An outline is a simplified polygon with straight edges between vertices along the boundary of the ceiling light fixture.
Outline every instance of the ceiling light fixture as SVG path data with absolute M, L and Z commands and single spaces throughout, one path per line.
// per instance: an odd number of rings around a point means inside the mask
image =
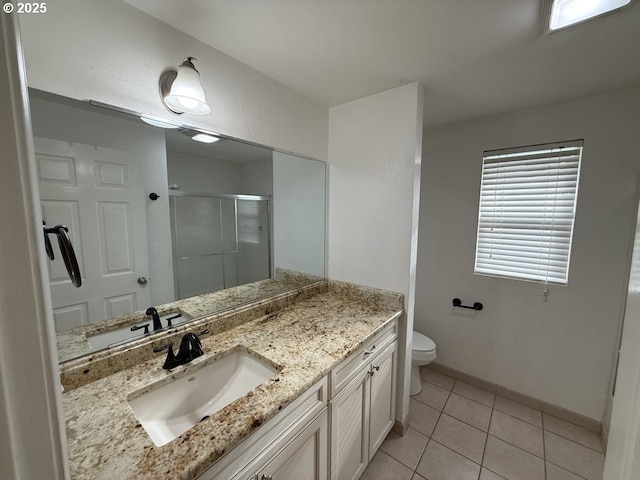
M 197 60 L 193 57 L 187 57 L 179 67 L 175 70 L 171 69 L 163 72 L 160 78 L 160 92 L 163 103 L 167 109 L 173 113 L 180 114 L 185 113 L 202 114 L 206 114 L 211 111 L 210 107 L 206 103 L 204 91 L 200 83 L 200 75 L 191 60 Z
M 212 135 L 201 133 L 199 133 L 193 136 L 192 135 L 192 140 L 204 143 L 214 143 L 220 140 L 221 139 Z
M 621 8 L 630 3 L 631 0 L 554 0 L 552 7 L 549 28 L 555 30 L 567 27 L 593 18 Z
M 142 121 L 150 125 L 162 128 L 171 129 L 175 129 L 179 128 L 179 125 L 170 122 L 161 118 L 147 115 L 141 115 L 140 118 Z

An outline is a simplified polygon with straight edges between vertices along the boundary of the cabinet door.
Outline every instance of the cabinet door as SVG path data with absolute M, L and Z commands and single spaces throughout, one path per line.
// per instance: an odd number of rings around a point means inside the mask
M 371 368 L 370 388 L 371 392 L 370 408 L 369 460 L 371 459 L 393 426 L 395 421 L 395 401 L 397 357 L 396 346 L 395 342 L 385 349 L 377 358 L 372 361 Z
M 327 467 L 327 415 L 326 411 L 318 417 L 276 455 L 258 472 L 257 479 L 262 480 L 327 480 L 328 476 Z
M 331 424 L 331 480 L 353 480 L 358 479 L 368 464 L 369 428 L 369 369 L 364 369 L 330 402 Z

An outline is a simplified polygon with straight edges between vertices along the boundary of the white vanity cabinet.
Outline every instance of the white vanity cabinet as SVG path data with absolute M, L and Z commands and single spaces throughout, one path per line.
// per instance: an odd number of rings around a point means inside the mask
M 258 473 L 254 479 L 258 480 L 324 480 L 328 478 L 327 466 L 328 462 L 327 451 L 327 429 L 328 419 L 326 410 L 299 434 L 287 443 L 285 447 L 276 453 Z
M 393 321 L 374 337 L 337 366 L 324 378 L 218 461 L 197 479 L 202 480 L 354 480 L 360 476 L 394 424 L 397 357 L 397 322 Z
M 379 335 L 333 370 L 331 374 L 331 396 L 329 404 L 330 426 L 330 480 L 353 480 L 358 479 L 394 424 L 395 420 L 395 398 L 397 355 L 396 329 L 397 325 L 395 321 Z
M 227 454 L 201 475 L 198 480 L 319 480 L 328 480 L 327 395 L 327 377 L 324 378 Z

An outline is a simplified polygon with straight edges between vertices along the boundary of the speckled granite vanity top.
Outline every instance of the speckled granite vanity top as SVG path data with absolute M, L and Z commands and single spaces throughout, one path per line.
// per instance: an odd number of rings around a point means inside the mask
M 180 313 L 191 319 L 196 319 L 208 314 L 231 309 L 271 296 L 296 289 L 320 281 L 319 277 L 283 269 L 276 269 L 276 275 L 272 278 L 214 292 L 191 297 L 157 306 L 160 315 L 175 313 Z M 57 333 L 57 348 L 60 361 L 67 361 L 85 355 L 93 354 L 94 350 L 87 340 L 87 336 L 95 335 L 101 333 L 142 322 L 148 318 L 143 311 L 138 311 L 100 322 L 79 326 L 61 333 Z
M 328 290 L 293 302 L 264 316 L 203 339 L 202 344 L 205 354 L 187 365 L 168 372 L 162 369 L 163 357 L 159 356 L 81 386 L 63 394 L 63 400 L 69 446 L 70 466 L 73 479 L 190 479 L 195 477 L 308 389 L 341 361 L 390 322 L 402 315 L 403 295 L 361 288 L 336 282 L 329 282 Z M 247 348 L 282 368 L 280 372 L 248 394 L 207 418 L 171 442 L 161 447 L 155 446 L 126 403 L 129 394 L 186 368 L 196 368 L 198 364 L 208 363 L 239 346 Z

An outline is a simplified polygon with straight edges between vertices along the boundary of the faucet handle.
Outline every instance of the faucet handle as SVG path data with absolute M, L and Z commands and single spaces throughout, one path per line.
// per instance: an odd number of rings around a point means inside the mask
M 154 347 L 153 350 L 154 353 L 158 353 L 168 349 L 170 349 L 172 348 L 174 344 L 173 343 L 169 343 L 159 347 Z
M 131 327 L 131 331 L 136 331 L 144 328 L 144 334 L 149 334 L 149 323 L 145 323 L 147 324 L 139 325 L 135 325 Z

